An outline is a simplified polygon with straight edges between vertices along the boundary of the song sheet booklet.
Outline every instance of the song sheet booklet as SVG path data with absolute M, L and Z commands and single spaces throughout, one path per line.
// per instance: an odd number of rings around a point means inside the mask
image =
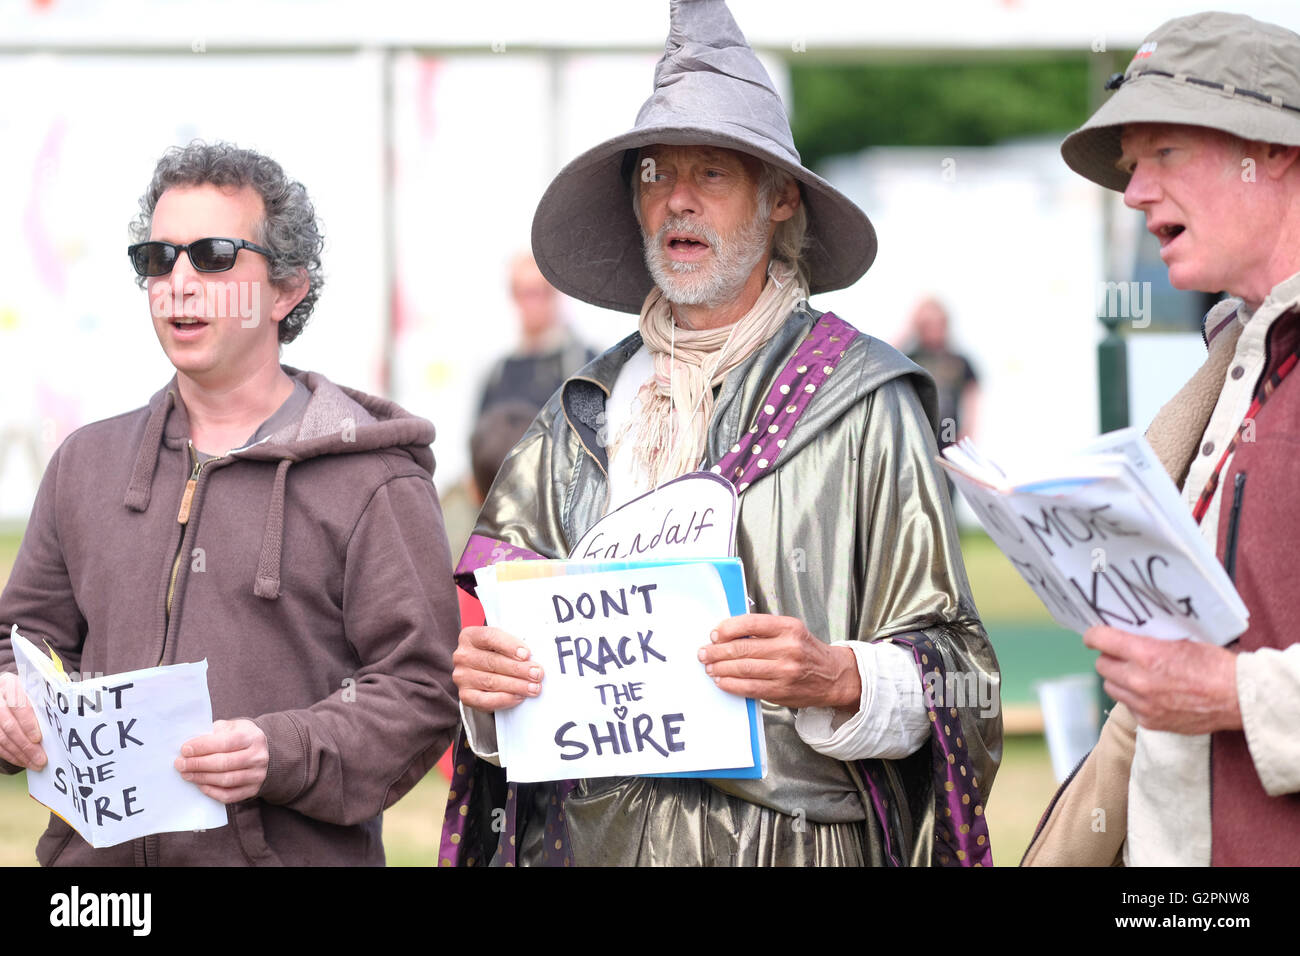
M 1203 537 L 1184 500 L 1141 433 L 1131 428 L 1105 434 L 1071 456 L 1005 470 L 980 452 L 968 438 L 946 448 L 939 459 L 986 530 L 1061 626 L 1080 633 L 1093 625 L 1105 625 L 1155 638 L 1190 639 L 1225 645 L 1247 629 L 1248 612 L 1210 544 Z

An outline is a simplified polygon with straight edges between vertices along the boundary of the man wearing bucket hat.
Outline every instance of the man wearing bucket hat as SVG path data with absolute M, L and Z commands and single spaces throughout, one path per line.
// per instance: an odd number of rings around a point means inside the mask
M 1161 642 L 1099 626 L 1085 633 L 1085 643 L 1102 652 L 1097 667 L 1117 705 L 1097 749 L 1054 802 L 1026 862 L 1112 862 L 1119 853 L 1128 865 L 1294 864 L 1300 851 L 1300 749 L 1293 731 L 1300 719 L 1300 635 L 1293 622 L 1292 548 L 1300 536 L 1300 499 L 1295 490 L 1296 421 L 1300 421 L 1300 376 L 1289 376 L 1300 344 L 1300 35 L 1238 14 L 1205 13 L 1169 21 L 1146 38 L 1124 75 L 1111 80 L 1115 93 L 1061 148 L 1075 172 L 1124 194 L 1125 204 L 1144 213 L 1175 287 L 1229 294 L 1207 314 L 1203 328 L 1209 355 L 1203 367 L 1154 419 L 1147 437 L 1182 492 L 1207 541 L 1213 545 L 1251 613 L 1248 630 L 1226 649 L 1187 642 Z M 1110 804 L 1110 826 L 1097 831 L 1095 808 Z
M 761 780 L 622 778 L 506 786 L 495 767 L 491 714 L 539 693 L 547 679 L 516 637 L 488 626 L 463 629 L 454 674 L 466 706 L 441 853 L 444 864 L 988 864 L 991 858 L 983 810 L 1002 747 L 995 660 L 971 601 L 944 483 L 934 464 L 934 387 L 925 373 L 886 345 L 807 305 L 807 294 L 845 287 L 866 272 L 877 250 L 873 226 L 853 202 L 801 165 L 781 100 L 721 0 L 678 0 L 652 94 L 631 130 L 581 155 L 558 174 L 539 204 L 532 229 L 535 260 L 555 287 L 591 303 L 640 315 L 639 331 L 588 365 L 552 398 L 502 468 L 457 571 L 465 585 L 478 567 L 504 560 L 566 556 L 585 531 L 613 508 L 683 474 L 702 470 L 732 481 L 740 501 L 736 539 L 755 613 L 722 621 L 702 643 L 701 663 L 725 691 L 763 700 L 769 770 Z M 955 682 L 971 692 L 946 699 Z

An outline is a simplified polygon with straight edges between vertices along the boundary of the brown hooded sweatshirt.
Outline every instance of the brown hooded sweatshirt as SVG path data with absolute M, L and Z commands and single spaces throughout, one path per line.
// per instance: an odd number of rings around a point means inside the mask
M 37 642 L 48 640 L 68 667 L 86 676 L 206 659 L 214 719 L 251 718 L 267 735 L 270 763 L 259 797 L 228 806 L 229 826 L 200 833 L 165 833 L 96 851 L 54 815 L 36 850 L 41 864 L 148 865 L 382 865 L 381 812 L 412 788 L 445 749 L 460 718 L 450 667 L 460 625 L 441 513 L 433 485 L 432 424 L 383 399 L 335 386 L 320 375 L 284 369 L 312 392 L 302 414 L 257 443 L 194 466 L 187 413 L 174 380 L 142 409 L 78 429 L 57 449 L 45 473 L 12 574 L 0 598 L 0 670 L 14 670 L 10 624 Z

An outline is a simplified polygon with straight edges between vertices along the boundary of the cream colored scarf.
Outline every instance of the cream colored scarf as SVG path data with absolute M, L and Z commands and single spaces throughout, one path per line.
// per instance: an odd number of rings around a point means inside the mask
M 640 315 L 639 330 L 654 362 L 654 374 L 639 390 L 640 408 L 612 450 L 615 454 L 631 437 L 635 462 L 648 474 L 652 487 L 697 469 L 705 454 L 708 426 L 714 410 L 713 388 L 732 370 L 768 340 L 784 323 L 794 308 L 807 294 L 788 265 L 774 260 L 769 268 L 767 282 L 751 310 L 731 326 L 698 331 L 675 327 L 670 305 L 657 286 L 647 298 Z

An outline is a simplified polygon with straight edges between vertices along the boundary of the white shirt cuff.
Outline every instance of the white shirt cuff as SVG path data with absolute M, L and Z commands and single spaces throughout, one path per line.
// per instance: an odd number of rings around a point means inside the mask
M 1300 745 L 1294 731 L 1300 723 L 1300 645 L 1292 645 L 1281 651 L 1272 648 L 1240 653 L 1236 660 L 1238 698 L 1247 745 L 1263 788 L 1271 797 L 1300 792 Z
M 459 706 L 463 724 L 471 750 L 480 758 L 496 766 L 500 766 L 496 737 L 495 718 L 493 714 L 482 712 L 472 708 L 468 708 L 460 701 Z
M 832 708 L 811 707 L 799 709 L 794 726 L 801 739 L 816 751 L 832 758 L 847 761 L 872 758 L 899 759 L 915 752 L 929 739 L 931 729 L 917 665 L 912 651 L 887 640 L 874 642 L 852 641 L 836 642 L 831 646 L 849 646 L 856 655 L 862 690 L 858 711 L 845 721 L 843 714 Z

